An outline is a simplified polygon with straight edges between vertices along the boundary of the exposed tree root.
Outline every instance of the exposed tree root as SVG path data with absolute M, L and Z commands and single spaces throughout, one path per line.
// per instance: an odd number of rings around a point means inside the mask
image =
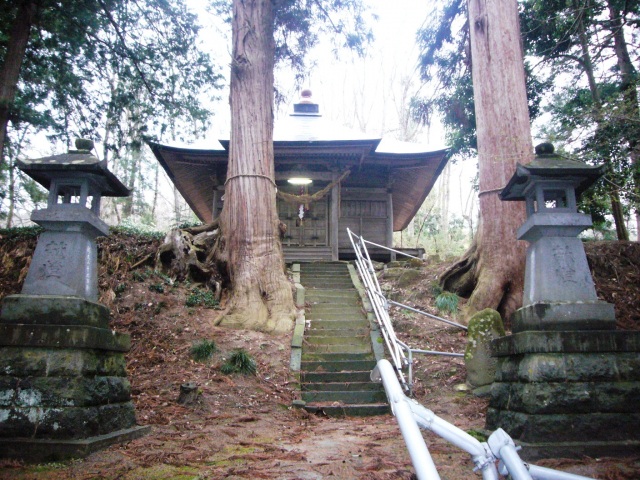
M 443 290 L 453 292 L 464 298 L 469 298 L 475 287 L 477 280 L 476 273 L 476 269 L 478 258 L 478 253 L 477 244 L 474 236 L 474 240 L 469 248 L 461 258 L 456 262 L 446 271 L 442 275 L 439 280 L 440 285 Z
M 221 296 L 224 279 L 222 274 L 224 270 L 216 263 L 215 256 L 220 237 L 217 220 L 209 224 L 197 227 L 183 229 L 173 228 L 166 236 L 155 257 L 155 269 L 159 270 L 173 278 L 180 280 L 189 279 L 194 282 L 205 284 L 213 290 L 217 300 Z
M 465 324 L 473 314 L 486 308 L 498 310 L 508 327 L 512 314 L 522 305 L 522 297 L 524 282 L 524 242 L 499 242 L 487 240 L 482 241 L 483 229 L 481 225 L 475 238 L 467 252 L 445 272 L 440 276 L 440 285 L 444 290 L 451 291 L 465 298 L 469 298 L 464 310 L 462 320 Z

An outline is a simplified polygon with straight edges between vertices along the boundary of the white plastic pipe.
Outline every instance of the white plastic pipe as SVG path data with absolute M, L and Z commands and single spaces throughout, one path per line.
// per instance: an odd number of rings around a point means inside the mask
M 418 480 L 441 480 L 438 472 L 419 428 L 414 418 L 413 414 L 394 372 L 393 368 L 388 360 L 382 359 L 378 363 L 371 376 L 374 381 L 382 380 L 392 411 L 396 418 L 413 464 Z
M 470 454 L 475 464 L 481 471 L 484 480 L 497 480 L 499 477 L 494 461 L 495 460 L 486 446 L 464 431 L 454 425 L 439 417 L 433 412 L 415 401 L 410 401 L 410 405 L 416 419 L 420 427 L 427 429 L 461 449 Z
M 533 480 L 533 479 L 527 467 L 517 453 L 515 444 L 510 436 L 503 430 L 503 429 L 499 428 L 490 435 L 487 441 L 488 445 L 494 456 L 502 461 L 508 472 L 514 480 Z

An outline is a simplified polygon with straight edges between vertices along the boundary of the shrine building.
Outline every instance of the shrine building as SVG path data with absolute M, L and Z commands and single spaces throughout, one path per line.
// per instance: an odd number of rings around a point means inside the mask
M 288 226 L 282 242 L 286 262 L 301 261 L 340 260 L 352 258 L 353 253 L 347 232 L 347 228 L 371 242 L 393 248 L 393 232 L 405 229 L 416 214 L 445 165 L 447 149 L 427 150 L 421 145 L 372 137 L 335 125 L 322 118 L 318 104 L 312 102 L 307 89 L 290 116 L 274 126 L 274 145 L 275 179 L 279 194 L 277 200 L 278 216 Z M 176 187 L 199 219 L 207 224 L 220 214 L 223 204 L 230 140 L 220 140 L 220 148 L 204 149 L 185 148 L 149 143 L 152 151 Z M 372 257 L 389 260 L 389 252 L 372 246 L 370 250 Z M 297 202 L 291 195 L 314 195 L 313 201 Z

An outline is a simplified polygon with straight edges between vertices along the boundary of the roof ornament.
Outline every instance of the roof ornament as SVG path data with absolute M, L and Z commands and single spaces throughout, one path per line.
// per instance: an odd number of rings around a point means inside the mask
M 319 112 L 319 105 L 312 100 L 312 91 L 309 89 L 302 90 L 300 95 L 301 97 L 298 103 L 294 104 L 294 111 L 292 116 L 321 116 Z

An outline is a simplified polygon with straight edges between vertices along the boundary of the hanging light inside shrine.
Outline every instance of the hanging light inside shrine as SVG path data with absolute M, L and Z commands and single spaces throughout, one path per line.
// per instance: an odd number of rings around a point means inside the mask
M 292 184 L 293 185 L 308 185 L 312 183 L 312 179 L 304 177 L 293 177 L 288 179 L 288 183 Z

